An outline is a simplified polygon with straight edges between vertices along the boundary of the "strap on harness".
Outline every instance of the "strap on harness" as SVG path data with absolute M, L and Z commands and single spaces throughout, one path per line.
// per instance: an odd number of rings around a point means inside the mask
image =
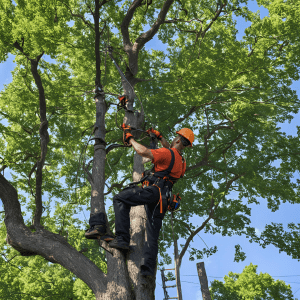
M 161 192 L 161 188 L 162 188 L 165 186 L 165 182 L 168 181 L 170 181 L 173 186 L 173 183 L 169 178 L 168 176 L 173 168 L 175 161 L 175 156 L 173 150 L 169 149 L 167 149 L 171 152 L 171 156 L 172 156 L 170 164 L 167 169 L 162 171 L 156 172 L 155 171 L 154 176 L 158 177 L 158 178 L 153 185 L 154 186 L 158 187 L 160 196 L 159 200 L 160 206 L 160 213 L 163 213 L 163 200 Z M 159 184 L 160 180 L 162 180 L 164 181 L 160 184 Z M 162 187 L 159 187 L 158 185 L 162 185 Z

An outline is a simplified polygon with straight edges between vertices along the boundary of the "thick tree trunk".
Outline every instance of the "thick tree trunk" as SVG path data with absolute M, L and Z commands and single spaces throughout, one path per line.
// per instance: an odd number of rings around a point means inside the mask
M 130 243 L 131 249 L 127 256 L 130 281 L 133 288 L 133 299 L 138 300 L 150 300 L 154 299 L 155 281 L 156 275 L 151 278 L 146 278 L 140 275 L 140 268 L 145 240 L 146 216 L 144 206 L 138 206 L 136 207 L 132 207 L 130 212 L 131 228 L 130 227 L 131 241 Z M 134 112 L 127 111 L 123 121 L 125 124 L 129 124 L 133 127 L 137 128 L 141 128 L 144 122 L 144 114 L 139 112 L 132 113 Z M 137 181 L 141 179 L 142 174 L 144 170 L 143 159 L 140 155 L 136 154 L 134 155 L 133 176 L 133 181 Z M 130 85 L 127 81 L 122 81 L 124 91 L 126 95 L 129 95 L 128 109 L 132 109 L 135 96 L 131 89 L 135 86 L 133 81 Z M 133 132 L 136 139 L 139 135 L 137 132 Z
M 130 214 L 131 224 L 131 240 L 130 245 L 132 249 L 128 256 L 128 269 L 131 282 L 133 286 L 134 292 L 134 299 L 139 300 L 150 300 L 154 299 L 155 281 L 156 275 L 152 278 L 145 278 L 140 275 L 140 268 L 145 240 L 146 216 L 144 206 L 137 206 L 131 208 Z M 134 157 L 133 174 L 133 180 L 135 181 L 140 180 L 142 172 L 144 171 L 143 160 L 141 156 L 136 153 Z

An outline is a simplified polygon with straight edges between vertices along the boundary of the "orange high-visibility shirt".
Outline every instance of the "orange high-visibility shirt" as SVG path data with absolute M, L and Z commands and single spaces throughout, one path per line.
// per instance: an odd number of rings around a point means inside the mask
M 166 148 L 161 148 L 159 149 L 150 149 L 154 158 L 152 161 L 153 162 L 155 167 L 154 172 L 157 172 L 165 170 L 168 168 L 171 162 L 172 156 L 170 151 Z M 170 177 L 179 178 L 183 177 L 185 173 L 186 166 L 185 161 L 185 159 L 183 164 L 183 159 L 179 152 L 176 148 L 171 148 L 173 151 L 175 156 L 175 160 L 174 165 L 169 175 Z

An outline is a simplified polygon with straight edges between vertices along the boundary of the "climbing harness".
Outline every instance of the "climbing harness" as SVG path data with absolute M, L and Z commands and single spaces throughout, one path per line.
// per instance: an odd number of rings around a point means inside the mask
M 178 193 L 177 195 L 172 195 L 172 188 L 174 184 L 179 178 L 175 178 L 168 176 L 173 168 L 175 161 L 175 157 L 174 153 L 172 149 L 168 149 L 171 153 L 172 156 L 170 164 L 166 170 L 161 171 L 152 173 L 153 167 L 151 171 L 147 170 L 143 173 L 143 177 L 140 181 L 128 184 L 132 186 L 142 182 L 142 187 L 155 186 L 159 189 L 159 200 L 158 204 L 160 205 L 160 213 L 163 213 L 163 207 L 166 207 L 170 211 L 177 211 L 180 205 L 181 198 Z M 183 175 L 185 171 L 185 161 L 183 157 Z

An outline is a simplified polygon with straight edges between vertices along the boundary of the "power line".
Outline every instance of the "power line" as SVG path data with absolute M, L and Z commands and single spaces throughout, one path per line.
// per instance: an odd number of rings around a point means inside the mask
M 198 283 L 185 281 L 181 281 L 181 282 L 190 283 L 194 284 L 199 285 L 199 281 Z
M 295 295 L 300 289 L 300 288 L 293 294 Z

